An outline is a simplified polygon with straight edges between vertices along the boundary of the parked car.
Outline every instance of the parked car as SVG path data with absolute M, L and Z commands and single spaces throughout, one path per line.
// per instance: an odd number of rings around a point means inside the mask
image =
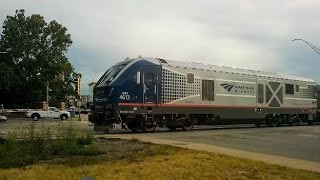
M 5 116 L 0 116 L 0 122 L 7 121 L 7 117 Z
M 62 120 L 66 120 L 71 117 L 70 112 L 66 111 L 60 111 L 58 108 L 54 107 L 50 107 L 46 110 L 32 110 L 27 112 L 27 117 L 31 118 L 35 121 L 37 121 L 41 118 L 52 118 L 56 119 L 60 118 Z

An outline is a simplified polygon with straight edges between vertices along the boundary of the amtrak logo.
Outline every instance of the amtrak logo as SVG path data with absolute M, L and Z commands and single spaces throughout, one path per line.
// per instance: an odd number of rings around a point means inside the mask
M 227 84 L 220 84 L 223 88 L 230 92 L 235 85 Z
M 220 84 L 224 89 L 233 94 L 253 94 L 255 93 L 255 89 L 254 85 L 237 85 L 225 83 L 221 83 L 223 84 Z

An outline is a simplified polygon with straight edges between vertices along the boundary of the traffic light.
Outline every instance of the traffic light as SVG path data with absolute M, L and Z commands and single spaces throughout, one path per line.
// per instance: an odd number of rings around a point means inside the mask
M 75 82 L 75 95 L 77 99 L 80 99 L 80 93 L 81 81 L 80 77 L 76 77 Z

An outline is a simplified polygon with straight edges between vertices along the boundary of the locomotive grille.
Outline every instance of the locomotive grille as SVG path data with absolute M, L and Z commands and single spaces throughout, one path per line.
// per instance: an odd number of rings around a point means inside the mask
M 299 87 L 301 88 L 299 88 L 299 92 L 295 92 L 296 96 L 299 98 L 305 98 L 316 99 L 317 97 L 317 87 L 314 85 L 309 85 L 307 86 L 306 87 L 306 88 Z
M 187 81 L 187 77 L 183 74 L 179 74 L 164 68 L 162 70 L 162 93 L 161 97 L 162 103 L 168 103 L 175 100 L 193 95 L 197 95 L 201 94 L 201 82 L 200 78 L 198 78 L 194 77 L 194 81 L 192 84 L 185 82 Z

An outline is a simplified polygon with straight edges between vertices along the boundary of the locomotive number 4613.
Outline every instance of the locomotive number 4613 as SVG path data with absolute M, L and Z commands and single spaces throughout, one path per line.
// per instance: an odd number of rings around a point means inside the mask
M 122 93 L 119 98 L 121 100 L 130 100 L 130 94 L 129 96 L 128 92 L 122 92 Z

